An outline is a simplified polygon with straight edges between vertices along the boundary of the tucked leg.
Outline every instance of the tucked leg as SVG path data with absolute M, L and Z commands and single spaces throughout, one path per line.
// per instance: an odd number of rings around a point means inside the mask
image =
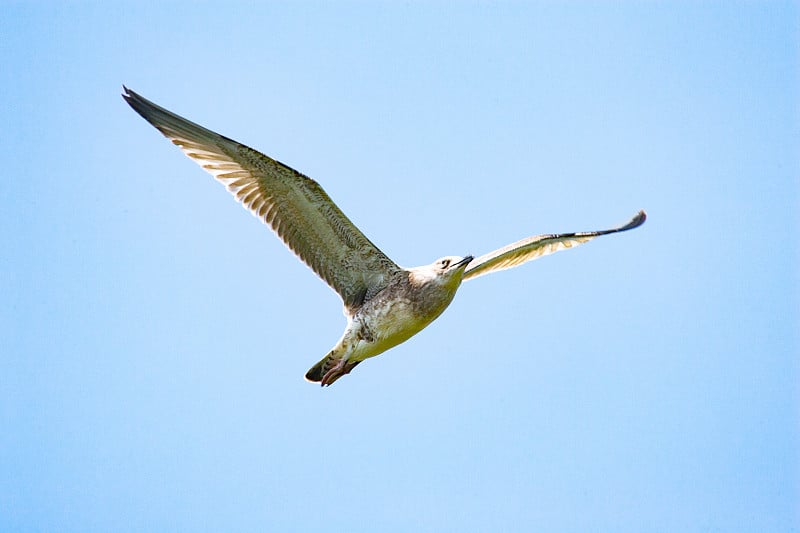
M 321 386 L 329 386 L 341 377 L 349 373 L 356 366 L 361 362 L 359 361 L 352 362 L 342 358 L 335 366 L 326 372 L 321 381 Z

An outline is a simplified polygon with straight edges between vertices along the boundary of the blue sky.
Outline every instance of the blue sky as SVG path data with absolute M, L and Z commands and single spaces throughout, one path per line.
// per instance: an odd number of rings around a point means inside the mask
M 6 3 L 0 25 L 0 118 L 4 126 L 0 221 L 0 530 L 9 531 L 795 531 L 800 530 L 800 361 L 798 273 L 800 94 L 798 7 L 793 3 L 398 3 L 178 4 Z M 650 218 L 643 227 L 465 284 L 446 313 L 418 337 L 362 365 L 327 390 L 308 384 L 301 377 L 337 340 L 344 325 L 338 298 L 223 189 L 132 111 L 120 97 L 122 83 L 183 116 L 263 151 L 317 179 L 348 216 L 386 253 L 404 266 L 426 264 L 443 255 L 480 254 L 531 234 L 609 228 L 645 207 Z

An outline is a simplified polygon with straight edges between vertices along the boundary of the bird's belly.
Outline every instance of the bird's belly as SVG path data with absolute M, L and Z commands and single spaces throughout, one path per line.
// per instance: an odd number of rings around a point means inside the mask
M 362 360 L 379 354 L 395 346 L 404 342 L 423 329 L 439 316 L 446 306 L 439 309 L 429 309 L 421 313 L 419 308 L 403 300 L 367 307 L 354 318 L 360 322 L 363 329 L 362 340 L 358 344 L 353 355 L 356 360 Z

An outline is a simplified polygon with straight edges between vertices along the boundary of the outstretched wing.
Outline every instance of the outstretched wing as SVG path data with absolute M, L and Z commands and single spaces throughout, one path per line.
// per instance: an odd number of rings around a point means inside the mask
M 526 238 L 484 255 L 476 258 L 470 262 L 465 271 L 464 280 L 481 276 L 493 272 L 518 266 L 528 261 L 585 243 L 599 236 L 630 230 L 643 224 L 646 219 L 646 213 L 642 210 L 625 225 L 608 230 L 587 232 L 542 235 Z
M 362 233 L 342 212 L 316 182 L 287 166 L 257 151 L 187 120 L 151 102 L 123 86 L 125 93 L 123 97 L 132 108 L 217 179 L 251 212 L 270 226 L 285 243 L 292 250 L 342 297 L 347 308 L 359 307 L 367 294 L 377 293 L 400 268 L 365 237 Z

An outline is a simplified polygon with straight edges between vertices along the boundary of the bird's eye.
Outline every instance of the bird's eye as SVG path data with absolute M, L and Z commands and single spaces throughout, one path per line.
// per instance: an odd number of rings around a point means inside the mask
M 442 268 L 446 268 L 450 265 L 450 261 L 449 259 L 445 259 L 441 261 Z

